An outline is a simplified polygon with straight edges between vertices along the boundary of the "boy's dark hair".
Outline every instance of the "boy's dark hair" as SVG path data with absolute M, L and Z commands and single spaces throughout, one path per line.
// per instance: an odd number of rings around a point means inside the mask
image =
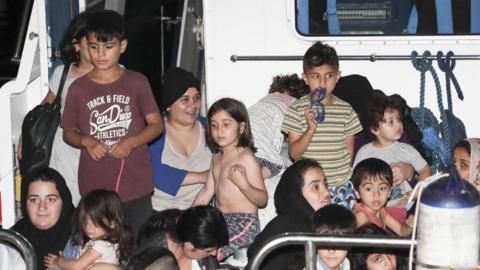
M 403 114 L 399 105 L 394 99 L 388 96 L 382 96 L 378 95 L 371 99 L 367 106 L 368 128 L 368 133 L 372 139 L 376 139 L 376 136 L 371 132 L 372 128 L 374 130 L 378 129 L 383 121 L 385 120 L 384 117 L 385 112 L 396 110 L 399 112 L 399 116 L 402 120 Z
M 88 20 L 86 32 L 88 36 L 90 34 L 95 34 L 97 41 L 106 42 L 116 37 L 120 40 L 124 40 L 126 38 L 125 33 L 125 22 L 122 16 L 118 13 L 114 11 L 110 10 L 101 10 L 97 11 L 94 11 L 90 13 Z
M 296 74 L 292 74 L 288 75 L 279 75 L 274 77 L 271 85 L 270 86 L 269 93 L 285 93 L 297 99 L 298 99 L 305 95 L 309 93 L 308 88 L 303 79 Z
M 229 241 L 229 236 L 226 222 L 221 212 L 217 209 L 210 206 L 197 206 L 186 209 L 178 218 L 176 228 L 172 236 L 176 242 L 180 243 L 191 242 L 195 248 L 200 249 L 225 246 Z
M 367 259 L 370 254 L 391 254 L 396 256 L 397 262 L 397 269 L 406 269 L 407 263 L 404 259 L 403 255 L 402 250 L 389 248 L 375 247 L 355 247 L 349 253 L 349 257 L 351 264 L 351 269 L 360 270 L 367 270 Z M 369 223 L 361 226 L 355 230 L 355 235 L 376 236 L 389 236 L 389 234 L 384 230 L 376 225 Z
M 391 187 L 393 184 L 393 174 L 391 168 L 387 163 L 382 160 L 375 158 L 369 158 L 364 160 L 363 160 L 356 165 L 353 171 L 352 176 L 352 183 L 355 190 L 358 190 L 361 184 L 362 180 L 368 177 L 375 179 L 385 179 Z
M 329 204 L 319 209 L 313 214 L 312 219 L 313 231 L 322 235 L 336 235 L 353 234 L 356 227 L 356 220 L 355 216 L 352 211 L 343 206 L 335 204 Z
M 103 240 L 113 243 L 118 243 L 119 261 L 122 262 L 127 260 L 129 255 L 132 241 L 132 236 L 131 231 L 124 218 L 120 199 L 117 193 L 111 190 L 100 189 L 89 192 L 81 199 L 73 217 L 73 226 L 72 237 L 75 244 L 83 247 L 86 243 L 90 240 L 86 234 L 84 229 L 88 218 L 90 218 L 92 223 L 104 230 L 106 234 Z
M 308 49 L 304 55 L 303 60 L 303 69 L 305 74 L 310 68 L 317 67 L 324 65 L 329 65 L 338 69 L 339 65 L 338 57 L 335 49 L 332 47 L 319 41 L 317 41 Z
M 221 150 L 217 143 L 213 140 L 210 129 L 211 119 L 214 114 L 220 111 L 224 111 L 228 113 L 233 119 L 239 123 L 243 122 L 245 123 L 244 130 L 239 136 L 238 141 L 238 147 L 244 147 L 249 148 L 252 152 L 256 153 L 256 149 L 254 146 L 253 136 L 251 130 L 249 118 L 247 110 L 244 104 L 237 100 L 230 98 L 222 98 L 211 105 L 208 111 L 207 116 L 206 141 L 207 145 L 213 153 L 217 153 L 221 151 Z
M 75 43 L 80 43 L 82 38 L 84 38 L 87 34 L 86 30 L 90 12 L 82 12 L 73 18 L 69 24 L 67 28 L 59 45 L 61 52 L 61 58 L 64 63 L 67 64 L 73 63 L 78 64 L 80 61 L 80 54 L 76 50 L 74 46 Z
M 170 270 L 178 270 L 179 268 L 178 263 L 174 255 L 166 248 L 150 247 L 145 249 L 131 257 L 128 264 L 128 270 L 151 270 L 155 269 Z
M 452 152 L 452 156 L 454 151 L 454 150 L 458 148 L 462 148 L 466 150 L 470 157 L 471 153 L 471 147 L 470 143 L 466 140 L 462 140 L 462 141 L 457 142 L 454 147 Z

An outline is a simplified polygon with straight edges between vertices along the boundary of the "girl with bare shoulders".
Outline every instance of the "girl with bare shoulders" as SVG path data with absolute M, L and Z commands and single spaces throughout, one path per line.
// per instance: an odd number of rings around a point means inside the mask
M 221 249 L 218 255 L 220 261 L 225 259 L 238 249 L 250 245 L 260 230 L 260 225 L 257 213 L 258 208 L 264 208 L 267 202 L 267 194 L 261 173 L 261 169 L 254 155 L 255 150 L 253 142 L 247 110 L 241 102 L 230 98 L 223 98 L 214 103 L 210 108 L 207 115 L 207 127 L 206 137 L 207 143 L 213 154 L 211 165 L 205 185 L 194 201 L 194 205 L 207 205 L 215 194 L 215 203 L 224 216 L 228 226 L 230 244 Z

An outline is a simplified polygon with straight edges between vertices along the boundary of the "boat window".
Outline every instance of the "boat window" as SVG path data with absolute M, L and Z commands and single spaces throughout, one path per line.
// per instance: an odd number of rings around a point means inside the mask
M 389 35 L 393 36 L 404 35 L 466 35 L 480 33 L 480 1 L 472 0 L 448 0 L 444 1 L 424 0 L 324 0 L 296 0 L 296 26 L 298 33 L 304 36 L 355 36 L 374 35 L 380 36 Z M 436 2 L 442 3 L 437 6 Z

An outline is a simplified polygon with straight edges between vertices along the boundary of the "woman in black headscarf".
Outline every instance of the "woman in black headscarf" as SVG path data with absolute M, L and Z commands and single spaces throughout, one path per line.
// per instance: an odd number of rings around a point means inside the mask
M 70 236 L 72 227 L 70 221 L 74 208 L 70 191 L 67 187 L 64 179 L 56 170 L 49 168 L 44 168 L 32 172 L 22 178 L 21 207 L 23 218 L 16 223 L 11 229 L 23 235 L 32 244 L 37 256 L 37 269 L 46 269 L 42 259 L 49 253 L 59 254 L 58 252 L 63 250 Z
M 311 218 L 315 211 L 330 203 L 330 195 L 327 187 L 324 173 L 321 167 L 316 161 L 309 159 L 302 159 L 287 168 L 283 174 L 275 191 L 274 197 L 275 207 L 278 215 L 273 219 L 255 239 L 255 242 L 249 247 L 248 252 L 249 264 L 251 264 L 253 258 L 260 250 L 273 237 L 283 233 L 304 232 L 312 232 L 312 223 Z M 278 248 L 266 257 L 259 269 L 274 269 L 279 270 L 283 269 L 296 270 L 302 270 L 305 266 L 304 246 L 289 246 Z

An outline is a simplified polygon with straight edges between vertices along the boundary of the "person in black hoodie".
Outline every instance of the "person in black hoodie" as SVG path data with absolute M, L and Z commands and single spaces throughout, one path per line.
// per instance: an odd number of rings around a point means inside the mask
M 324 206 L 330 203 L 330 197 L 324 173 L 321 167 L 316 161 L 309 159 L 303 159 L 298 161 L 286 169 L 281 178 L 275 192 L 274 199 L 276 209 L 278 216 L 273 219 L 255 239 L 254 243 L 249 246 L 248 253 L 249 263 L 246 269 L 250 269 L 252 260 L 261 248 L 273 237 L 283 233 L 302 232 L 311 232 L 311 218 L 314 212 Z M 304 250 L 304 246 L 285 246 L 275 250 L 266 257 L 259 269 L 274 269 L 279 270 L 283 269 L 294 270 L 305 268 Z

